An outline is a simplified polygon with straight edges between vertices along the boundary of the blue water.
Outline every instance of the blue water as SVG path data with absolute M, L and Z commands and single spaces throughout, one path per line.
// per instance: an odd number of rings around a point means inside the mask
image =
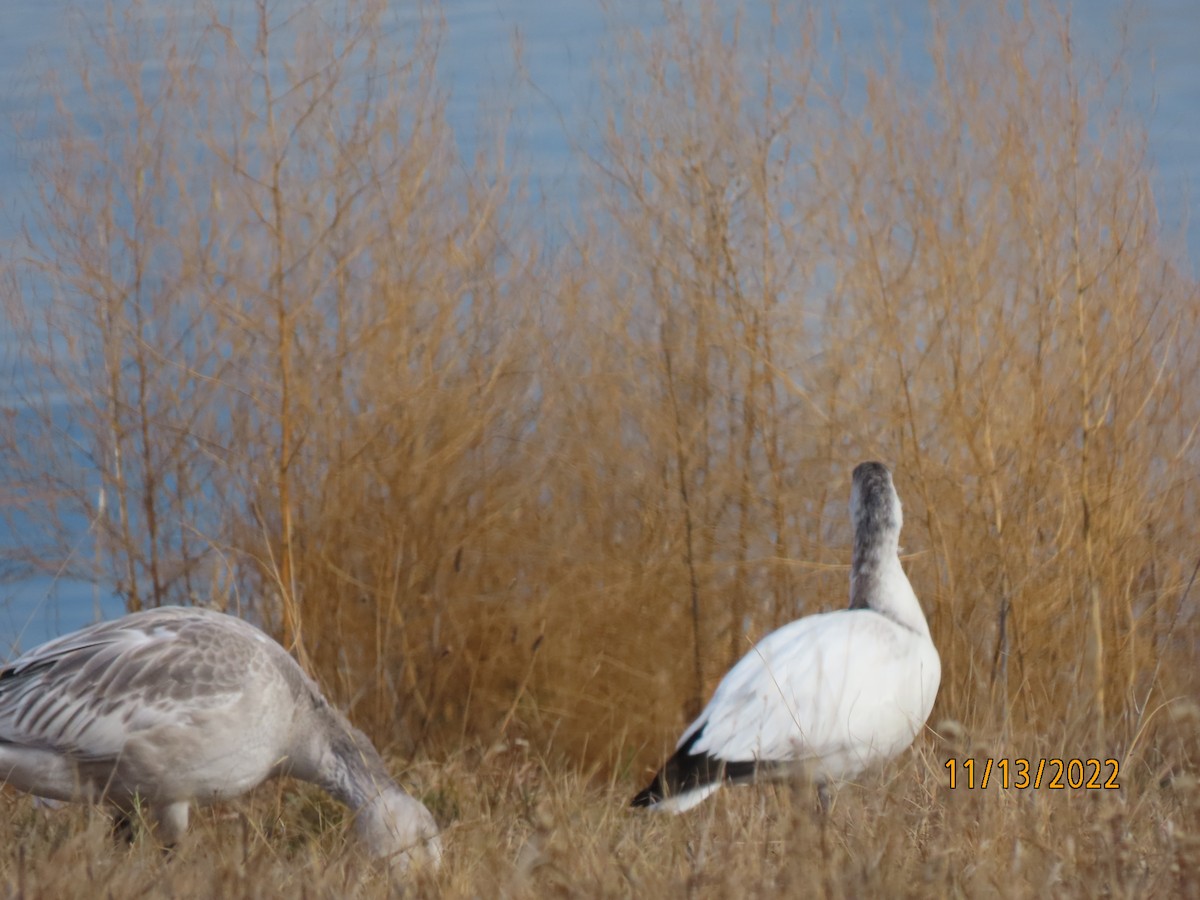
M 507 121 L 511 148 L 535 172 L 534 197 L 570 210 L 578 199 L 579 157 L 574 151 L 587 122 L 602 116 L 598 76 L 613 59 L 603 51 L 606 30 L 636 32 L 661 22 L 661 6 L 625 0 L 609 4 L 607 13 L 593 0 L 447 0 L 441 5 L 447 27 L 439 64 L 442 81 L 450 91 L 449 115 L 465 155 L 500 122 Z M 1117 27 L 1127 7 L 1125 0 L 1098 0 L 1079 6 L 1074 19 L 1079 55 L 1110 55 L 1122 45 L 1133 80 L 1127 107 L 1143 115 L 1148 127 L 1160 216 L 1167 234 L 1180 234 L 1180 254 L 1200 261 L 1200 227 L 1188 213 L 1200 172 L 1200 10 L 1195 0 L 1141 0 L 1132 4 L 1128 33 Z M 46 90 L 55 78 L 71 85 L 72 49 L 86 25 L 67 0 L 5 0 L 0 22 L 0 254 L 20 251 L 19 227 L 33 189 L 29 169 L 54 121 Z M 28 646 L 122 609 L 106 587 L 42 575 L 0 585 L 0 659 L 17 645 Z M 851 57 L 870 58 L 882 43 L 899 51 L 908 74 L 927 72 L 926 45 L 927 5 L 921 2 L 895 4 L 876 0 L 837 3 L 843 48 Z M 180 0 L 150 3 L 148 16 L 192 9 Z M 4 380 L 10 370 L 0 367 L 0 406 L 17 402 Z M 77 554 L 94 552 L 85 524 L 78 535 Z M 12 358 L 9 336 L 0 332 L 0 365 Z M 85 116 L 84 99 L 77 91 L 66 96 L 67 105 Z M 101 4 L 84 4 L 90 18 L 100 17 Z M 521 67 L 514 63 L 514 47 L 520 47 Z M 0 545 L 11 537 L 0 532 Z

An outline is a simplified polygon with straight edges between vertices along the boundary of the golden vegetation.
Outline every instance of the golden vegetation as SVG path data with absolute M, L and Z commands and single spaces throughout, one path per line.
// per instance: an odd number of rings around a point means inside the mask
M 918 83 L 889 58 L 862 64 L 828 51 L 828 22 L 774 16 L 765 30 L 723 13 L 666 11 L 662 29 L 613 40 L 579 208 L 532 215 L 525 177 L 497 141 L 460 160 L 437 73 L 437 28 L 396 28 L 380 4 L 348 0 L 337 11 L 281 20 L 264 1 L 252 36 L 217 17 L 209 28 L 171 31 L 136 5 L 101 28 L 82 72 L 94 119 L 57 113 L 54 147 L 37 165 L 41 202 L 22 255 L 5 263 L 4 319 L 21 344 L 12 387 L 25 406 L 2 433 L 7 511 L 22 516 L 23 564 L 79 569 L 91 560 L 67 555 L 75 523 L 91 523 L 100 572 L 133 607 L 210 601 L 263 619 L 381 744 L 417 761 L 421 791 L 450 834 L 444 893 L 754 893 L 820 885 L 826 895 L 976 893 L 1195 892 L 1197 723 L 1179 699 L 1197 693 L 1195 596 L 1200 295 L 1159 234 L 1141 126 L 1121 109 L 1123 74 L 1078 58 L 1054 9 L 935 15 L 931 78 Z M 889 462 L 906 509 L 906 564 L 943 658 L 943 684 L 932 721 L 957 720 L 975 743 L 956 749 L 927 736 L 912 759 L 844 794 L 825 825 L 786 789 L 735 792 L 683 821 L 626 816 L 622 808 L 732 661 L 771 627 L 847 602 L 849 470 L 865 457 Z M 291 794 L 250 804 L 242 828 L 207 827 L 167 865 L 145 847 L 114 856 L 100 832 L 5 799 L 1 872 L 10 889 L 57 896 L 70 866 L 85 865 L 115 892 L 196 890 L 336 894 L 357 874 L 321 823 L 340 813 Z M 949 792 L 941 765 L 952 754 L 1122 758 L 1121 792 Z
M 536 755 L 517 742 L 454 753 L 409 769 L 406 780 L 449 828 L 443 870 L 418 874 L 411 888 L 415 896 L 479 897 L 683 897 L 823 896 L 828 898 L 962 896 L 1094 897 L 1100 891 L 1115 896 L 1196 896 L 1200 875 L 1195 829 L 1200 799 L 1194 783 L 1162 791 L 1142 774 L 1122 774 L 1121 791 L 950 789 L 941 764 L 953 749 L 929 740 L 887 770 L 840 789 L 829 817 L 819 816 L 809 788 L 779 784 L 729 791 L 685 816 L 636 815 L 625 809 L 630 785 L 620 778 L 592 778 Z M 347 838 L 343 810 L 314 789 L 300 785 L 261 789 L 245 802 L 198 811 L 188 838 L 168 857 L 143 836 L 131 849 L 113 845 L 106 819 L 77 807 L 47 814 L 25 796 L 0 803 L 0 884 L 8 895 L 27 897 L 145 896 L 296 897 L 389 897 L 389 885 Z M 1058 731 L 1044 743 L 1061 746 L 1066 737 Z

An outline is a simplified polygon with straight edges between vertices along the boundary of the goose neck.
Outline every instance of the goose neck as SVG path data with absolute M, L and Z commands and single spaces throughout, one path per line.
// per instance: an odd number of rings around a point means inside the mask
M 856 556 L 851 571 L 850 608 L 872 610 L 919 634 L 929 636 L 928 624 L 896 552 L 893 548 L 885 554 Z

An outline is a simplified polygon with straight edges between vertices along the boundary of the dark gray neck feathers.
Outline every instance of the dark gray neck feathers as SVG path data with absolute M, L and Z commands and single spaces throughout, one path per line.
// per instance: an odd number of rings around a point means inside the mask
M 386 790 L 397 788 L 372 742 L 335 710 L 329 708 L 325 711 L 329 719 L 328 730 L 332 760 L 329 782 L 323 786 L 331 794 L 356 811 Z
M 883 595 L 889 570 L 898 564 L 898 543 L 902 520 L 900 503 L 892 484 L 891 475 L 885 466 L 876 462 L 865 462 L 855 468 L 853 475 L 850 509 L 855 532 L 851 571 L 850 609 L 880 609 L 887 605 Z

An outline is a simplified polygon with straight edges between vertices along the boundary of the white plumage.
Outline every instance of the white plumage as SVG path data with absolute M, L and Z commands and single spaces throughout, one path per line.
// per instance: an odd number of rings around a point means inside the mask
M 923 613 L 897 556 L 903 513 L 888 470 L 881 463 L 863 463 L 854 470 L 850 509 L 855 531 L 849 609 L 801 618 L 767 635 L 725 675 L 706 708 L 683 734 L 674 753 L 647 788 L 635 797 L 632 804 L 679 813 L 693 807 L 726 783 L 804 773 L 820 784 L 852 777 L 872 765 L 894 757 L 908 748 L 930 714 L 940 681 L 940 662 Z
M 370 741 L 325 700 L 316 685 L 280 645 L 255 627 L 235 617 L 203 609 L 164 607 L 93 625 L 40 646 L 0 668 L 0 781 L 41 797 L 82 802 L 106 801 L 127 815 L 136 796 L 148 804 L 164 843 L 173 844 L 186 831 L 190 801 L 204 803 L 237 796 L 271 777 L 287 774 L 318 785 L 355 810 L 355 830 L 369 852 L 388 861 L 394 874 L 401 874 L 413 859 L 440 860 L 438 828 L 427 808 L 396 785 Z

